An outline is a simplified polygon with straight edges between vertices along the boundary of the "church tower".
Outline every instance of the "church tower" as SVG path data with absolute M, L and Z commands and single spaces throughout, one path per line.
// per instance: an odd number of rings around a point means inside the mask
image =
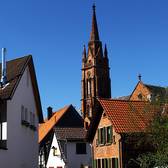
M 99 34 L 98 29 L 96 16 L 95 5 L 93 5 L 93 6 L 92 27 L 90 36 L 90 40 L 89 40 L 87 52 L 86 53 L 86 48 L 84 45 L 82 60 L 82 81 L 81 79 L 82 85 L 82 91 L 81 108 L 85 124 L 86 129 L 88 127 L 93 116 L 94 113 L 95 115 L 97 111 L 96 98 L 111 98 L 111 82 L 109 72 L 109 65 L 108 54 L 106 44 L 104 48 L 104 53 L 102 47 L 102 43 L 99 38 Z

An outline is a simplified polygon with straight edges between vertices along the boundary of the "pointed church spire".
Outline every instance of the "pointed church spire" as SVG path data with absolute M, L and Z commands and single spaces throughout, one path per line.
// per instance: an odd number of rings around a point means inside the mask
M 99 41 L 99 36 L 97 24 L 96 13 L 95 9 L 96 7 L 94 3 L 93 6 L 93 10 L 92 23 L 92 30 L 90 36 L 90 41 Z
M 84 44 L 83 49 L 83 60 L 86 60 L 86 48 Z
M 105 43 L 104 53 L 104 57 L 107 58 L 108 56 L 107 47 Z

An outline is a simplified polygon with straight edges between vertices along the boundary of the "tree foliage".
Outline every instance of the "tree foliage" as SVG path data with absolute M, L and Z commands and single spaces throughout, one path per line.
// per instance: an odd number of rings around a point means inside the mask
M 167 114 L 157 114 L 154 118 L 150 125 L 147 129 L 147 133 L 142 141 L 142 139 L 139 139 L 139 146 L 143 147 L 144 140 L 149 145 L 151 150 L 148 151 L 139 155 L 137 159 L 141 168 L 154 168 L 152 167 L 164 168 L 168 167 L 168 118 Z

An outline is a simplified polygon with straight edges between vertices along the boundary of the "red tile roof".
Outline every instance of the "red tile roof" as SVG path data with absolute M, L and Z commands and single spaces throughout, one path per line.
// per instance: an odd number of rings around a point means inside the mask
M 45 137 L 54 126 L 60 119 L 63 115 L 68 109 L 70 106 L 65 106 L 65 107 L 61 109 L 54 113 L 50 119 L 49 120 L 45 120 L 45 122 L 41 124 L 39 124 L 39 137 L 38 142 L 40 143 Z
M 148 104 L 150 103 L 139 101 L 127 101 L 121 100 L 103 99 L 99 99 L 99 101 L 106 114 L 109 118 L 111 120 L 112 124 L 115 129 L 116 132 L 121 133 L 138 132 L 142 132 L 147 126 L 151 120 L 156 110 L 155 106 Z

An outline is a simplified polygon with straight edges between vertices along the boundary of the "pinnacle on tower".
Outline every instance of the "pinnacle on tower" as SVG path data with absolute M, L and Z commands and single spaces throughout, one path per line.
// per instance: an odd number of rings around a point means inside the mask
M 105 43 L 104 53 L 104 57 L 107 58 L 108 56 L 107 47 Z
M 96 9 L 95 4 L 93 4 L 93 10 L 92 23 L 92 30 L 90 36 L 90 41 L 99 41 L 99 36 L 97 24 L 96 14 L 95 7 Z
M 84 44 L 83 49 L 83 58 L 81 59 L 86 60 L 86 48 Z

